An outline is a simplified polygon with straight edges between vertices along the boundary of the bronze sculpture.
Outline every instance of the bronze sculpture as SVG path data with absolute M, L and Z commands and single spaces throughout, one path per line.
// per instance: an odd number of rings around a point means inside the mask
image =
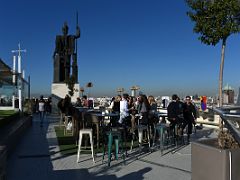
M 65 22 L 63 27 L 62 29 L 63 35 L 57 35 L 56 38 L 55 45 L 55 49 L 53 57 L 54 61 L 54 75 L 53 82 L 56 83 L 61 83 L 65 82 L 70 78 L 71 74 L 71 66 L 72 68 L 72 77 L 73 75 L 77 84 L 78 80 L 78 75 L 77 54 L 77 39 L 80 38 L 80 29 L 78 25 L 77 24 L 76 31 L 76 35 L 68 35 L 68 26 L 66 22 Z

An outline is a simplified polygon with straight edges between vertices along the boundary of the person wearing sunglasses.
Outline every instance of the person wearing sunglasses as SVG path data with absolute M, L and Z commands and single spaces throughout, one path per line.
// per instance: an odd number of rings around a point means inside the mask
M 187 142 L 188 144 L 190 140 L 190 136 L 192 133 L 193 124 L 195 124 L 195 121 L 197 117 L 196 109 L 195 108 L 191 101 L 191 97 L 190 96 L 186 96 L 184 105 L 183 106 L 183 112 L 184 120 L 183 124 L 182 129 L 185 129 L 186 126 L 188 126 L 187 131 Z

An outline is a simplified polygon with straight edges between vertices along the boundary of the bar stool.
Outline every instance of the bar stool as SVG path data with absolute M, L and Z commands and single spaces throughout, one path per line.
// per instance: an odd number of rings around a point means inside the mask
M 146 131 L 147 135 L 148 143 L 150 149 L 150 140 L 148 126 L 146 125 L 140 125 L 142 124 L 138 125 L 137 126 L 138 131 L 139 145 L 140 150 L 142 146 L 143 136 L 144 131 Z M 132 150 L 132 147 L 131 148 Z
M 134 140 L 136 137 L 135 130 L 137 130 L 137 126 L 136 125 L 131 133 L 132 138 L 131 142 L 130 151 L 131 153 L 134 145 Z
M 175 127 L 174 131 L 175 135 L 174 134 L 175 137 L 174 138 L 176 147 L 178 147 L 180 145 L 184 145 L 184 129 L 182 129 L 182 124 L 180 123 L 178 124 L 176 124 Z
M 169 131 L 169 127 L 168 125 L 164 123 L 159 123 L 161 124 L 156 124 L 154 128 L 155 129 L 154 132 L 155 130 L 154 134 L 153 145 L 154 147 L 156 139 L 156 135 L 157 131 L 159 133 L 159 137 L 160 145 L 161 155 L 163 154 L 164 144 L 166 139 L 165 135 L 167 132 L 167 135 Z
M 78 147 L 77 158 L 77 162 L 79 162 L 81 149 L 82 142 L 82 138 L 84 134 L 89 135 L 90 139 L 91 149 L 93 161 L 94 164 L 95 162 L 94 156 L 93 141 L 93 137 L 92 133 L 93 135 L 92 129 L 81 129 L 79 132 L 79 140 Z M 87 151 L 89 150 L 85 150 L 83 151 Z
M 123 144 L 121 131 L 117 130 L 119 129 L 113 129 L 115 130 L 111 130 L 107 132 L 106 133 L 107 137 L 108 135 L 108 144 L 107 142 L 108 146 L 107 145 L 108 153 L 108 166 L 110 166 L 112 155 L 112 149 L 113 139 L 115 143 L 115 156 L 116 160 L 118 160 L 119 148 L 119 144 L 121 144 L 122 152 L 124 152 L 123 149 Z M 103 162 L 105 154 L 105 149 L 103 145 L 103 151 L 102 162 Z M 122 153 L 123 160 L 125 161 L 125 155 L 126 154 Z

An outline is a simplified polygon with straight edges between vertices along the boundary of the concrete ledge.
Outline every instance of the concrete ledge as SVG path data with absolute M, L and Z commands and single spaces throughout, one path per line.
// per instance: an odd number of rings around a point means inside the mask
M 210 125 L 218 127 L 219 125 L 219 124 L 213 121 L 196 121 L 197 124 Z
M 214 120 L 213 121 L 208 119 L 209 118 L 204 119 L 201 115 L 198 119 L 197 117 L 196 123 L 199 124 L 201 124 L 205 126 L 206 127 L 210 127 L 214 128 L 219 126 L 219 121 L 218 116 L 214 116 Z

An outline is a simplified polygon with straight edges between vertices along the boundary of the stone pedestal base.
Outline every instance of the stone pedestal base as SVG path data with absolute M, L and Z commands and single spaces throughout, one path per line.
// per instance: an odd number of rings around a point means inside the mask
M 68 94 L 69 90 L 66 84 L 64 83 L 52 83 L 51 91 L 52 97 L 52 109 L 55 113 L 57 109 L 57 104 L 59 100 L 63 98 Z M 75 91 L 74 89 L 74 94 L 71 98 L 71 102 L 74 103 L 75 103 L 77 99 L 80 96 L 79 91 L 80 93 L 80 87 L 79 83 L 76 83 L 74 87 Z

